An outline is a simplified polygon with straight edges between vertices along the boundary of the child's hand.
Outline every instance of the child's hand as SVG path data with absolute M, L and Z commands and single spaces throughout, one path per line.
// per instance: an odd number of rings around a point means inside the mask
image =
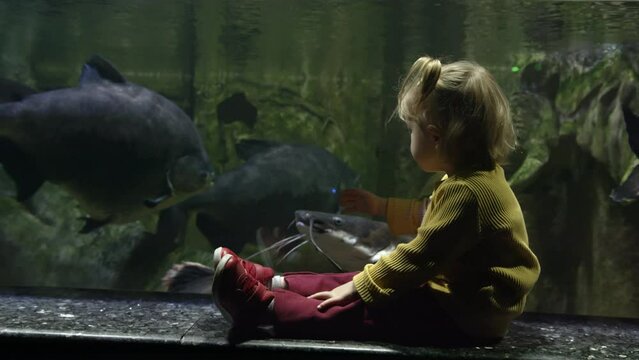
M 351 281 L 337 287 L 330 291 L 319 292 L 309 296 L 308 298 L 312 299 L 325 300 L 316 307 L 320 311 L 324 311 L 333 306 L 344 306 L 358 299 L 359 295 L 356 291 L 353 281 Z
M 346 189 L 341 192 L 339 201 L 343 211 L 347 213 L 357 212 L 379 217 L 386 217 L 386 199 L 378 196 L 372 193 L 362 189 L 350 188 L 351 189 Z

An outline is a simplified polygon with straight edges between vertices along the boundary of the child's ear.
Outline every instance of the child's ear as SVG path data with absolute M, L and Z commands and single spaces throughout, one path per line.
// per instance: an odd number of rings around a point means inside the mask
M 440 131 L 438 127 L 432 124 L 430 124 L 426 126 L 426 131 L 427 135 L 431 136 L 435 142 L 438 142 L 441 136 Z

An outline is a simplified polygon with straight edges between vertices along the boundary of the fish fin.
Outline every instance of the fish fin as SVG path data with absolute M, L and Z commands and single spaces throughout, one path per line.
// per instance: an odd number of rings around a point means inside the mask
M 235 146 L 236 153 L 238 157 L 245 161 L 257 154 L 262 153 L 279 146 L 284 144 L 274 141 L 258 139 L 243 139 L 236 143 Z
M 149 208 L 154 208 L 162 202 L 168 199 L 174 195 L 174 187 L 172 183 L 168 171 L 166 174 L 166 182 L 167 188 L 164 193 L 154 198 L 144 200 L 144 204 Z
M 187 293 L 210 294 L 212 290 L 213 281 L 215 270 L 202 264 L 194 262 L 184 262 L 182 263 L 173 265 L 166 273 L 162 279 L 162 283 L 167 292 Z
M 94 231 L 95 230 L 104 226 L 111 222 L 111 217 L 108 218 L 104 220 L 98 220 L 87 216 L 79 218 L 85 221 L 84 225 L 79 232 L 79 233 L 84 234 L 86 234 Z
M 87 64 L 84 64 L 82 68 L 82 72 L 80 78 L 80 84 L 84 84 L 88 83 L 99 82 L 103 80 L 98 71 L 94 68 Z
M 155 198 L 149 199 L 144 200 L 144 204 L 149 208 L 154 208 L 162 202 L 171 197 L 171 195 L 169 194 L 164 194 Z
M 621 185 L 620 185 L 611 192 L 610 197 L 612 200 L 618 203 L 627 204 L 631 203 L 639 199 L 639 164 L 633 168 L 631 172 Z
M 37 91 L 25 85 L 15 81 L 7 79 L 0 78 L 0 103 L 20 101 L 26 97 L 33 94 L 37 93 Z
M 92 55 L 83 66 L 80 81 L 81 84 L 101 81 L 106 80 L 115 83 L 126 83 L 127 81 L 124 77 L 110 62 L 98 55 Z
M 33 160 L 16 146 L 13 142 L 5 139 L 0 139 L 0 161 L 8 174 L 13 180 L 16 186 L 17 200 L 22 202 L 30 198 L 40 187 L 44 183 L 44 179 Z

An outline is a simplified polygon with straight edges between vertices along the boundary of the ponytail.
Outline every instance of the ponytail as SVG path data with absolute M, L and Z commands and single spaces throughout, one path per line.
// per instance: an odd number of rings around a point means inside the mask
M 432 94 L 436 87 L 441 73 L 442 66 L 440 60 L 424 56 L 418 59 L 412 66 L 402 83 L 400 91 L 398 95 L 398 104 L 396 112 L 401 119 L 405 121 L 415 121 L 420 122 L 420 118 L 424 116 L 423 111 L 419 111 L 425 108 L 424 104 L 428 97 Z M 418 97 L 414 96 L 419 93 Z
M 497 163 L 504 163 L 516 144 L 516 139 L 508 101 L 494 78 L 486 69 L 474 62 L 468 61 L 460 61 L 444 65 L 437 59 L 425 56 L 415 61 L 403 81 L 398 96 L 398 103 L 395 113 L 404 121 L 416 122 L 419 126 L 434 125 L 440 130 L 440 151 L 458 168 L 488 168 Z

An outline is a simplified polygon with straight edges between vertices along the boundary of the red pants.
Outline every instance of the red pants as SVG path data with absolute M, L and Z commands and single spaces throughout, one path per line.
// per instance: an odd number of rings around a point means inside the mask
M 321 301 L 306 297 L 320 291 L 327 291 L 351 280 L 356 273 L 284 273 L 288 288 L 274 290 L 274 332 L 277 337 L 322 339 L 331 340 L 364 340 L 387 341 L 411 344 L 430 344 L 455 345 L 468 343 L 470 339 L 460 330 L 427 289 L 418 289 L 381 306 L 367 306 L 361 299 L 344 306 L 334 306 L 323 312 L 318 311 L 316 307 Z

